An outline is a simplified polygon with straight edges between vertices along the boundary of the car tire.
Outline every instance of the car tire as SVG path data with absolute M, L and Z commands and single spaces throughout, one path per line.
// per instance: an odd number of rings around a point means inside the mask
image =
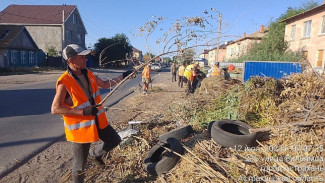
M 152 148 L 146 157 L 143 165 L 145 170 L 150 174 L 156 176 L 161 174 L 166 173 L 176 166 L 181 157 L 174 153 L 172 153 L 175 152 L 182 155 L 184 153 L 184 149 L 180 142 L 177 139 L 173 138 L 169 138 L 165 143 L 161 142 L 160 142 Z M 171 152 L 168 151 L 164 148 L 162 147 L 164 147 L 168 148 L 172 150 L 174 152 Z
M 240 121 L 230 120 L 221 120 L 213 123 L 211 130 L 211 136 L 213 140 L 224 147 L 230 147 L 239 146 L 239 145 L 243 147 L 248 146 L 255 146 L 256 144 L 256 140 L 257 136 L 256 133 L 250 133 L 249 130 L 252 127 L 245 123 Z
M 171 138 L 175 138 L 179 140 L 183 139 L 187 137 L 193 133 L 194 133 L 193 129 L 191 125 L 186 125 L 188 126 L 185 126 L 175 129 L 172 130 L 167 133 L 163 134 L 164 135 L 159 136 L 159 141 L 162 142 L 166 142 L 167 139 L 173 137 Z
M 207 127 L 208 134 L 211 134 L 211 130 L 212 126 L 215 121 L 211 121 L 211 123 L 210 121 Z

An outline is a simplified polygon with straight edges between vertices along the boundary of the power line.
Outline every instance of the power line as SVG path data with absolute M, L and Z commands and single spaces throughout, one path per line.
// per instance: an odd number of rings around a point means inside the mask
M 92 30 L 96 30 L 96 34 L 97 33 L 100 35 L 107 35 L 107 33 L 102 32 L 102 26 L 100 26 L 96 24 L 89 19 L 85 17 L 82 18 L 87 21 L 88 24 L 86 24 L 94 29 Z M 92 24 L 95 26 L 90 25 Z
M 98 39 L 92 37 L 87 34 L 85 36 L 90 38 L 91 39 L 96 40 L 94 41 L 98 41 Z

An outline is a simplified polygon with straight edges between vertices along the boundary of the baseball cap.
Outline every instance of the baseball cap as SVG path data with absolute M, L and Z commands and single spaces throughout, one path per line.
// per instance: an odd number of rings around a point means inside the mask
M 86 55 L 90 53 L 92 51 L 90 50 L 86 50 L 80 46 L 76 44 L 70 44 L 68 45 L 64 48 L 63 53 L 62 55 L 65 60 L 69 60 L 67 59 L 76 55 Z

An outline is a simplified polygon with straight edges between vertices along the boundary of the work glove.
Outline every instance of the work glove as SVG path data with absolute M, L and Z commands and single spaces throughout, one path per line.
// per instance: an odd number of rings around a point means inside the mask
M 130 73 L 131 75 L 133 71 L 131 70 L 129 70 L 123 73 L 123 79 L 130 75 Z M 136 77 L 136 73 L 134 74 L 133 75 L 131 78 L 132 79 Z
M 84 116 L 88 116 L 93 115 L 91 116 L 96 116 L 98 112 L 98 109 L 95 107 L 88 107 L 83 109 L 83 114 Z

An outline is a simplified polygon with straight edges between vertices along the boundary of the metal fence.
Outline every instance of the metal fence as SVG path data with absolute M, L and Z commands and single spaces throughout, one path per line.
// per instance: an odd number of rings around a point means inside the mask
M 235 66 L 237 68 L 243 68 L 244 67 L 244 63 L 236 63 L 224 62 L 220 62 L 219 66 L 220 64 L 220 67 L 226 67 L 231 64 Z
M 296 62 L 289 62 L 269 61 L 248 61 L 244 62 L 244 82 L 245 82 L 252 77 L 258 76 L 263 77 L 272 77 L 276 79 L 280 79 L 293 73 L 300 73 L 302 72 L 302 68 L 300 64 Z

